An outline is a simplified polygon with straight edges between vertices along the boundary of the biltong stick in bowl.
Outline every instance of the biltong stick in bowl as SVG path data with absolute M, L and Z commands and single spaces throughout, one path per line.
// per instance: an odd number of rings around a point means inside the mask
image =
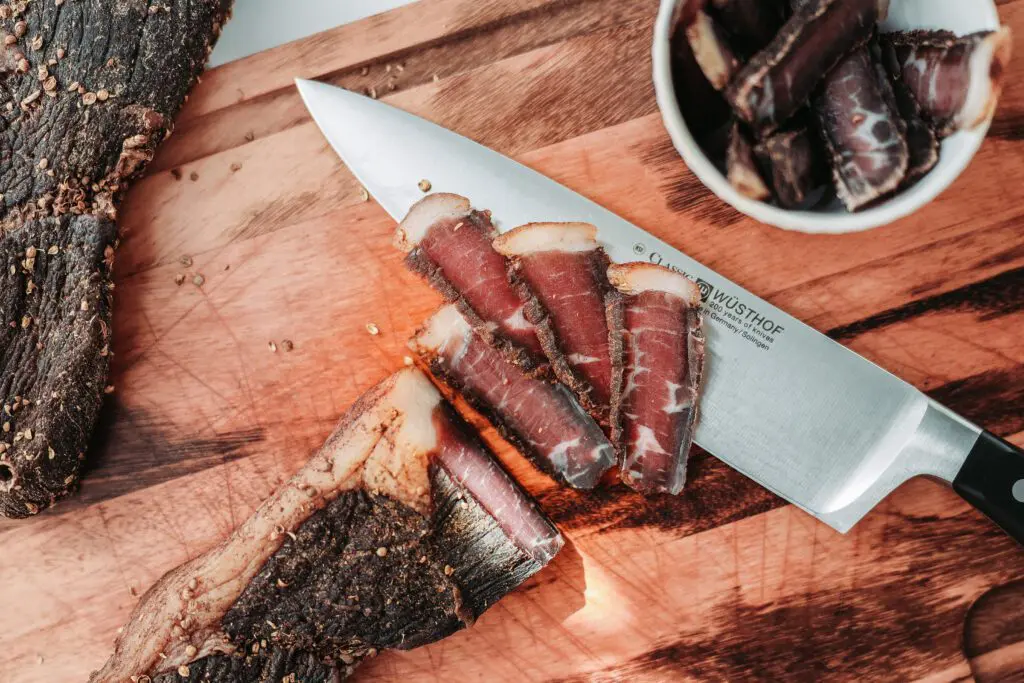
M 754 129 L 759 136 L 766 136 L 783 124 L 807 102 L 822 79 L 846 54 L 869 38 L 878 22 L 888 14 L 888 0 L 809 0 L 798 8 L 769 45 L 755 55 L 736 75 L 725 92 L 726 97 L 739 117 Z
M 748 54 L 753 54 L 770 43 L 784 23 L 786 14 L 782 0 L 710 0 L 708 10 L 729 33 L 738 47 Z
M 1003 27 L 996 31 L 988 31 L 957 37 L 946 31 L 916 31 L 882 35 L 883 48 L 888 52 L 887 61 L 891 70 L 899 75 L 916 99 L 925 117 L 935 129 L 941 139 L 959 130 L 969 130 L 987 121 L 993 114 L 1001 92 L 1004 73 L 1011 54 L 1010 29 Z
M 491 421 L 501 434 L 513 444 L 540 469 L 561 482 L 578 489 L 590 489 L 596 486 L 605 472 L 615 464 L 614 450 L 599 426 L 583 409 L 564 385 L 526 376 L 518 367 L 507 361 L 477 333 L 456 306 L 448 304 L 428 319 L 409 345 L 428 365 L 433 373 L 462 395 L 468 403 Z
M 539 337 L 556 377 L 573 391 L 580 403 L 600 424 L 607 425 L 611 388 L 612 367 L 604 302 L 610 287 L 605 274 L 611 261 L 597 240 L 597 227 L 584 223 L 533 223 L 517 227 L 493 240 L 495 249 L 510 260 L 510 280 L 515 284 L 528 308 L 528 316 L 536 322 Z
M 691 447 L 704 363 L 704 338 L 701 319 L 699 288 L 679 272 L 647 263 L 628 263 L 609 267 L 608 277 L 615 289 L 608 303 L 609 326 L 613 336 L 613 350 L 622 354 L 621 375 L 616 378 L 612 407 L 615 441 L 621 450 L 621 478 L 629 486 L 641 492 L 678 494 L 684 486 L 688 453 Z
M 525 317 L 525 306 L 508 279 L 506 259 L 493 249 L 492 242 L 498 233 L 491 222 L 489 212 L 472 210 L 469 199 L 453 194 L 434 193 L 417 202 L 397 228 L 394 242 L 396 247 L 407 254 L 405 262 L 408 267 L 422 276 L 449 301 L 456 304 L 478 332 L 508 359 L 526 371 L 543 371 L 547 365 L 535 325 Z
M 419 370 L 407 367 L 371 389 L 352 406 L 319 452 L 218 546 L 165 574 L 142 598 L 116 640 L 114 653 L 90 683 L 231 681 L 338 681 L 350 675 L 359 662 L 387 648 L 408 650 L 437 640 L 472 624 L 479 615 L 544 566 L 557 554 L 564 542 L 557 530 Z
M 820 138 L 815 131 L 800 119 L 784 129 L 772 134 L 760 142 L 754 150 L 765 178 L 769 181 L 774 196 L 780 206 L 789 209 L 801 207 L 807 203 L 811 193 L 828 182 L 828 169 Z
M 912 91 L 903 81 L 898 70 L 889 72 L 897 109 L 906 126 L 906 137 L 909 155 L 908 169 L 900 188 L 907 188 L 930 171 L 939 162 L 939 142 L 934 130 L 924 119 L 918 102 Z
M 739 67 L 739 60 L 729 44 L 724 32 L 706 12 L 700 10 L 689 25 L 685 29 L 686 36 L 697 62 L 707 79 L 716 90 L 723 90 L 731 80 Z
M 726 164 L 727 178 L 732 186 L 743 195 L 758 201 L 768 201 L 772 195 L 771 191 L 765 182 L 757 166 L 752 143 L 739 122 L 734 122 L 730 130 L 729 143 L 726 155 Z
M 850 211 L 856 211 L 897 189 L 903 181 L 907 171 L 909 155 L 905 134 L 906 127 L 897 110 L 891 86 L 883 68 L 874 60 L 868 47 L 861 47 L 848 54 L 826 77 L 814 106 L 829 153 L 837 193 Z

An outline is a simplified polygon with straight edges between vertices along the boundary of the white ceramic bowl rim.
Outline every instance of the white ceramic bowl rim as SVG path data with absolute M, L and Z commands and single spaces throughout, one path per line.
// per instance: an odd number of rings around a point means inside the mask
M 876 206 L 856 213 L 793 211 L 750 199 L 737 191 L 701 150 L 685 123 L 675 93 L 671 70 L 671 37 L 674 10 L 680 0 L 662 0 L 655 26 L 652 53 L 653 75 L 657 101 L 665 126 L 676 148 L 689 168 L 717 196 L 748 216 L 777 227 L 811 233 L 845 233 L 865 230 L 891 223 L 912 213 L 930 202 L 953 183 L 970 162 L 982 143 L 989 127 L 990 121 L 971 131 L 957 133 L 942 142 L 940 163 L 913 187 Z M 999 27 L 999 19 L 995 4 L 990 0 L 892 0 L 889 17 L 883 25 L 883 30 L 899 30 L 911 28 L 947 28 L 960 34 Z M 921 22 L 921 14 L 927 14 L 931 23 Z

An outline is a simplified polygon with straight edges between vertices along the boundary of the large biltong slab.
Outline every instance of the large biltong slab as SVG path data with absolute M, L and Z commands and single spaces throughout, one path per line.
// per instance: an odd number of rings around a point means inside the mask
M 273 495 L 221 545 L 165 574 L 140 600 L 105 666 L 90 677 L 90 683 L 123 683 L 148 678 L 158 681 L 219 681 L 234 683 L 278 683 L 282 681 L 336 681 L 352 673 L 355 664 L 385 648 L 408 649 L 432 642 L 473 623 L 480 614 L 546 564 L 561 549 L 563 538 L 442 398 L 426 376 L 409 367 L 367 392 L 349 411 L 319 453 Z
M 708 81 L 717 90 L 723 90 L 729 83 L 739 66 L 739 60 L 728 43 L 727 37 L 712 17 L 703 11 L 698 11 L 692 22 L 685 29 L 686 36 L 696 60 Z
M 499 432 L 542 470 L 567 485 L 580 489 L 590 489 L 596 486 L 605 472 L 615 464 L 614 449 L 598 425 L 582 408 L 564 384 L 528 377 L 481 338 L 455 305 L 447 305 L 432 316 L 410 342 L 410 346 L 429 366 L 432 372 L 460 393 L 468 403 L 490 420 Z
M 734 122 L 730 130 L 729 143 L 726 155 L 726 162 L 727 178 L 732 186 L 743 195 L 758 201 L 768 201 L 771 197 L 771 191 L 766 184 L 757 166 L 751 141 L 738 122 Z
M 509 258 L 511 278 L 528 308 L 528 317 L 536 322 L 539 338 L 556 376 L 573 391 L 582 406 L 602 425 L 607 425 L 611 388 L 612 369 L 604 302 L 610 287 L 605 274 L 611 261 L 597 241 L 597 230 L 593 225 L 582 223 L 535 223 L 518 227 L 494 239 L 495 250 Z
M 115 206 L 171 129 L 172 121 L 203 67 L 228 12 L 231 0 L 206 0 L 157 4 L 116 0 L 17 2 L 1 5 L 0 32 L 5 38 L 0 68 L 5 72 L 0 104 L 0 253 L 5 271 L 1 276 L 4 335 L 0 356 L 0 397 L 11 410 L 3 415 L 11 430 L 0 435 L 8 460 L 0 466 L 0 515 L 19 518 L 38 512 L 74 489 L 106 382 L 109 335 L 109 272 L 113 254 Z M 34 259 L 25 256 L 29 247 L 37 250 Z
M 828 180 L 828 169 L 818 134 L 800 120 L 763 139 L 755 148 L 755 155 L 762 170 L 763 176 L 769 180 L 774 197 L 781 207 L 790 209 L 804 206 L 813 191 L 823 186 Z
M 753 54 L 769 44 L 783 25 L 786 17 L 785 7 L 781 0 L 709 0 L 709 11 L 730 34 L 738 47 L 748 54 Z
M 993 115 L 1002 87 L 1003 76 L 1011 54 L 1010 29 L 1003 27 L 996 31 L 979 32 L 959 38 L 946 31 L 917 31 L 885 34 L 881 37 L 889 68 L 898 75 L 916 99 L 925 117 L 937 131 L 939 137 L 945 137 L 959 130 L 970 129 L 987 121 Z
M 725 92 L 726 97 L 739 117 L 754 128 L 758 136 L 768 135 L 784 123 L 806 103 L 821 80 L 848 52 L 866 40 L 871 34 L 877 22 L 887 16 L 888 0 L 810 0 L 799 6 L 769 45 L 755 55 L 737 74 Z
M 117 230 L 111 221 L 98 217 L 65 215 L 31 220 L 18 229 L 0 235 L 0 426 L 0 513 L 8 517 L 21 517 L 36 513 L 75 488 L 93 424 L 97 417 L 107 380 L 110 334 L 111 269 Z
M 815 103 L 822 134 L 829 152 L 837 193 L 850 211 L 856 211 L 897 189 L 903 181 L 907 171 L 909 158 L 905 124 L 897 109 L 895 98 L 884 68 L 874 60 L 868 47 L 861 47 L 848 54 L 826 77 Z
M 704 339 L 700 311 L 700 293 L 696 285 L 680 273 L 648 263 L 630 263 L 610 266 L 607 277 L 616 290 L 608 301 L 609 326 L 613 336 L 613 349 L 623 357 L 620 374 L 615 380 L 612 410 L 614 440 L 621 450 L 621 477 L 626 484 L 641 492 L 678 494 L 685 484 L 687 456 L 691 445 L 704 364 Z
M 535 325 L 525 317 L 525 306 L 508 279 L 506 259 L 493 248 L 492 241 L 498 234 L 490 220 L 489 212 L 473 211 L 468 199 L 454 194 L 436 193 L 427 196 L 412 207 L 397 229 L 394 242 L 396 247 L 407 254 L 406 265 L 421 275 L 449 301 L 455 303 L 477 331 L 511 361 L 528 372 L 544 368 L 546 363 Z

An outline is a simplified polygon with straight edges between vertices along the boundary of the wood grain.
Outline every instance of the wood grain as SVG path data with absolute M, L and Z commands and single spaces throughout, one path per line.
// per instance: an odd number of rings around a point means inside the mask
M 80 495 L 31 521 L 0 523 L 1 682 L 82 680 L 108 656 L 113 636 L 142 592 L 167 570 L 215 544 L 316 449 L 357 394 L 403 362 L 405 339 L 438 303 L 437 296 L 403 268 L 389 241 L 395 224 L 374 204 L 361 201 L 357 184 L 313 126 L 290 85 L 294 76 L 315 77 L 354 88 L 384 88 L 383 98 L 510 154 L 608 207 L 905 378 L 964 415 L 1024 445 L 1024 351 L 1018 337 L 1024 318 L 1024 210 L 1010 181 L 1024 172 L 1024 64 L 1015 61 L 991 136 L 967 172 L 933 204 L 905 221 L 860 235 L 809 236 L 762 227 L 713 198 L 678 159 L 655 111 L 649 76 L 649 36 L 657 3 L 604 0 L 424 1 L 227 65 L 208 73 L 145 179 L 131 192 L 120 220 L 127 233 L 117 264 L 114 382 Z M 486 614 L 474 628 L 414 653 L 386 653 L 360 671 L 356 680 L 539 681 L 790 680 L 1003 681 L 1024 670 L 1024 628 L 1018 619 L 1022 552 L 944 487 L 918 480 L 899 489 L 848 536 L 840 536 L 702 452 L 694 457 L 690 484 L 682 497 L 643 499 L 618 485 L 588 495 L 557 488 L 476 419 L 501 458 L 563 528 L 571 544 L 549 567 Z M 1024 33 L 1024 1 L 1001 2 L 1002 21 Z

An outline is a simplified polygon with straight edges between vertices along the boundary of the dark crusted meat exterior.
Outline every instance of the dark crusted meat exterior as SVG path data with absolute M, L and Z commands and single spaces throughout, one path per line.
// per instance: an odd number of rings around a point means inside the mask
M 733 122 L 730 132 L 729 143 L 726 155 L 726 162 L 727 178 L 732 186 L 743 195 L 758 201 L 768 201 L 771 197 L 771 191 L 766 184 L 757 166 L 751 141 L 739 122 Z
M 748 54 L 753 54 L 770 43 L 785 21 L 786 14 L 783 0 L 709 0 L 709 11 L 729 33 L 738 47 Z
M 726 97 L 739 117 L 754 129 L 759 136 L 768 135 L 782 125 L 806 103 L 823 78 L 850 50 L 866 41 L 874 30 L 875 24 L 887 15 L 888 0 L 809 0 L 800 5 L 772 41 L 752 58 L 737 74 L 725 92 Z
M 0 235 L 0 383 L 0 425 L 0 513 L 8 517 L 22 517 L 38 512 L 75 488 L 92 426 L 96 419 L 106 383 L 109 355 L 111 275 L 116 229 L 111 221 L 98 217 L 65 215 L 30 221 L 17 230 Z
M 829 151 L 837 193 L 850 211 L 856 211 L 896 190 L 904 180 L 908 166 L 909 154 L 906 138 L 906 126 L 897 109 L 895 97 L 884 69 L 874 59 L 868 47 L 862 47 L 850 53 L 827 75 L 815 103 L 823 138 Z
M 0 354 L 0 398 L 10 410 L 3 415 L 11 430 L 0 434 L 0 449 L 6 449 L 7 462 L 0 464 L 0 514 L 20 518 L 40 511 L 76 488 L 81 463 L 106 385 L 110 328 L 110 271 L 115 243 L 116 203 L 153 155 L 202 68 L 229 10 L 230 0 L 205 0 L 156 4 L 140 0 L 16 1 L 0 5 L 0 32 L 4 37 L 0 60 L 5 86 L 0 94 L 0 249 L 5 270 L 0 277 L 4 338 Z
M 1010 29 L 1003 27 L 996 31 L 979 32 L 959 38 L 946 31 L 917 31 L 882 35 L 883 46 L 888 53 L 888 66 L 902 81 L 914 96 L 925 117 L 936 130 L 941 139 L 959 130 L 973 128 L 987 121 L 993 114 L 1001 93 L 1004 76 L 1011 53 Z
M 368 392 L 353 406 L 320 452 L 219 546 L 166 574 L 140 601 L 105 667 L 91 676 L 92 683 L 119 683 L 147 676 L 158 681 L 219 681 L 234 683 L 277 683 L 281 681 L 336 681 L 349 675 L 360 661 L 386 648 L 408 649 L 434 641 L 472 624 L 481 613 L 550 561 L 563 545 L 561 536 L 420 371 L 409 368 L 398 373 Z
M 0 136 L 2 215 L 5 229 L 19 227 L 21 219 L 41 214 L 86 213 L 109 216 L 117 199 L 152 157 L 155 147 L 168 134 L 173 119 L 202 69 L 229 10 L 230 0 L 153 3 L 142 0 L 43 1 L 11 2 L 0 15 L 0 30 L 15 41 L 2 49 L 7 70 L 0 108 L 4 123 Z
M 805 205 L 811 193 L 828 182 L 828 165 L 821 147 L 821 141 L 815 132 L 799 118 L 781 130 L 767 137 L 756 146 L 755 153 L 764 175 L 769 181 L 776 201 L 784 208 L 797 208 Z

